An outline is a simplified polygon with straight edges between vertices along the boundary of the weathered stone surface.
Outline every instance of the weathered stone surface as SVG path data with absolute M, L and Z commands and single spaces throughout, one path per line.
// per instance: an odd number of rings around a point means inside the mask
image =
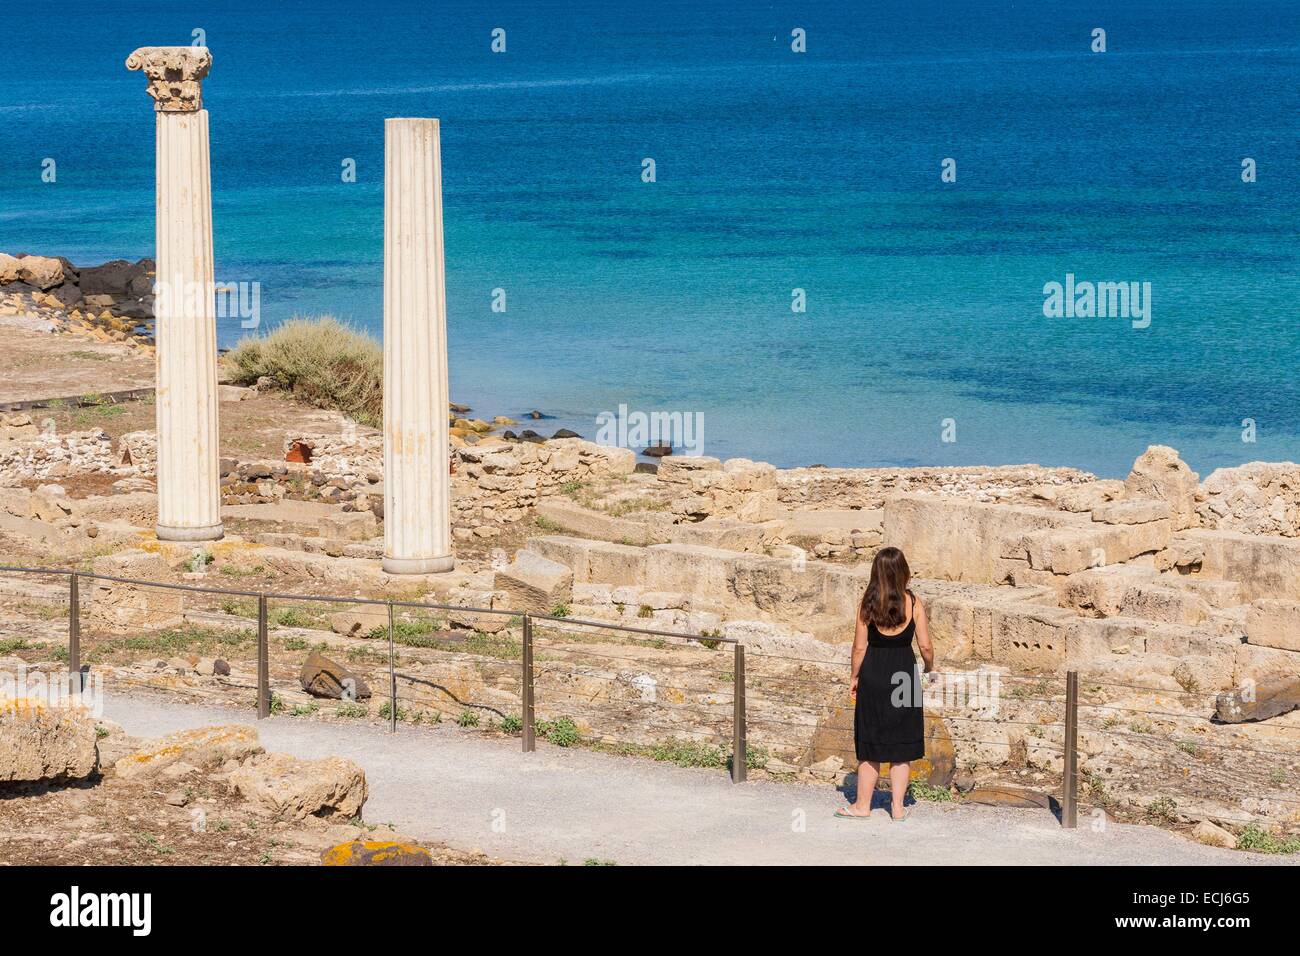
M 229 782 L 244 798 L 274 816 L 300 820 L 311 816 L 352 818 L 360 815 L 369 792 L 363 769 L 349 760 L 337 757 L 309 760 L 278 753 L 257 755 L 246 761 L 230 775 Z
M 1030 533 L 1044 529 L 1076 526 L 1088 520 L 1086 516 L 1023 506 L 1003 506 L 947 499 L 929 495 L 905 495 L 886 500 L 884 510 L 883 545 L 903 548 L 914 576 L 987 584 L 1004 583 L 1014 565 L 1027 560 L 1022 540 Z
M 1044 529 L 1026 535 L 1021 539 L 1031 568 L 1050 571 L 1056 574 L 1072 574 L 1091 568 L 1128 561 L 1140 554 L 1162 551 L 1170 541 L 1171 523 L 1162 519 L 1138 524 L 1095 524 L 1079 527 Z
M 1300 708 L 1300 672 L 1292 671 L 1262 678 L 1250 686 L 1219 695 L 1216 699 L 1216 717 L 1226 723 L 1237 723 L 1266 720 Z
M 327 516 L 319 520 L 319 527 L 323 536 L 353 541 L 367 541 L 379 535 L 379 523 L 373 512 L 367 510 L 341 513 Z
M 317 651 L 313 651 L 308 656 L 301 667 L 300 682 L 303 690 L 314 696 L 343 700 L 361 700 L 371 697 L 371 691 L 365 679 Z
M 0 699 L 0 781 L 31 781 L 77 779 L 90 776 L 98 767 L 97 735 L 94 718 L 85 711 L 75 708 L 52 707 L 43 699 L 21 697 Z
M 180 731 L 152 741 L 140 750 L 119 758 L 113 767 L 117 775 L 129 778 L 153 776 L 180 761 L 202 769 L 217 767 L 229 760 L 240 761 L 263 751 L 257 733 L 253 727 L 245 725 L 219 725 Z
M 1256 534 L 1294 537 L 1300 535 L 1300 464 L 1289 462 L 1273 463 L 1253 462 L 1238 467 L 1218 469 L 1209 475 L 1201 486 L 1202 498 L 1197 507 L 1202 527 Z
M 1133 468 L 1125 481 L 1126 497 L 1156 499 L 1165 502 L 1169 506 L 1175 531 L 1197 526 L 1196 499 L 1199 477 L 1180 459 L 1177 450 L 1167 446 L 1152 445 L 1135 462 Z
M 172 589 L 109 581 L 96 578 L 87 614 L 93 622 L 118 632 L 136 629 L 157 629 L 179 626 L 183 621 L 184 593 Z M 172 583 L 175 577 L 161 554 L 137 549 L 129 549 L 93 559 L 92 570 L 97 574 L 142 581 Z
M 388 612 L 386 606 L 376 605 L 359 605 L 329 614 L 331 631 L 345 636 L 358 637 L 368 637 L 376 629 L 386 631 L 388 624 Z
M 13 256 L 4 253 L 0 253 L 0 285 L 6 284 L 19 281 L 20 267 L 19 259 Z
M 1052 799 L 1046 794 L 1020 787 L 1005 785 L 988 785 L 974 788 L 964 795 L 964 801 L 981 805 L 1031 809 L 1052 809 Z
M 142 71 L 148 79 L 147 93 L 155 102 L 155 110 L 161 112 L 192 112 L 202 109 L 201 82 L 208 74 L 213 59 L 207 47 L 181 46 L 141 47 L 132 52 L 126 61 L 126 69 L 133 71 Z
M 1197 842 L 1205 845 L 1231 849 L 1237 849 L 1237 838 L 1228 831 L 1207 820 L 1199 821 L 1191 832 L 1192 838 Z
M 572 587 L 575 575 L 569 567 L 528 549 L 517 552 L 514 562 L 497 572 L 496 581 L 497 589 L 504 594 L 504 605 L 513 609 L 541 614 L 550 614 L 557 605 L 570 603 L 572 599 Z
M 355 841 L 337 845 L 324 851 L 321 858 L 323 866 L 433 866 L 432 856 L 427 850 L 414 843 L 395 841 Z
M 1228 531 L 1198 530 L 1186 531 L 1183 536 L 1187 548 L 1196 548 L 1201 557 L 1199 574 L 1207 577 L 1237 581 L 1241 586 L 1243 600 L 1250 601 L 1266 597 L 1300 602 L 1300 538 L 1268 537 Z
M 62 261 L 57 258 L 27 255 L 18 259 L 18 279 L 41 290 L 47 290 L 62 283 L 65 277 Z
M 1252 603 L 1247 614 L 1246 633 L 1249 643 L 1260 646 L 1300 652 L 1300 603 L 1273 599 L 1261 599 Z
M 1140 524 L 1172 518 L 1172 512 L 1168 502 L 1162 500 L 1138 498 L 1129 498 L 1122 500 L 1104 504 L 1092 509 L 1092 517 L 1094 522 L 1109 524 Z

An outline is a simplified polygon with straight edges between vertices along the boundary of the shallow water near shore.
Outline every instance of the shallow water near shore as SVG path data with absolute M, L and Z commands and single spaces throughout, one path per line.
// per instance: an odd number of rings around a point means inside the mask
M 297 314 L 333 313 L 379 335 L 382 327 L 383 117 L 437 115 L 442 124 L 452 397 L 487 417 L 539 408 L 556 418 L 530 426 L 596 435 L 598 413 L 627 409 L 702 415 L 704 454 L 761 458 L 784 466 L 1045 463 L 1121 476 L 1149 443 L 1173 444 L 1199 472 L 1246 461 L 1300 459 L 1296 302 L 1300 300 L 1300 193 L 1293 180 L 1300 149 L 1300 8 L 1284 0 L 1167 4 L 890 0 L 864 12 L 859 4 L 641 4 L 421 3 L 203 4 L 69 2 L 59 14 L 76 29 L 53 29 L 36 6 L 7 11 L 0 70 L 0 251 L 63 254 L 80 264 L 153 254 L 153 117 L 142 79 L 121 64 L 135 46 L 187 42 L 202 28 L 215 61 L 203 95 L 211 120 L 217 274 L 224 281 L 260 283 L 263 327 Z M 1082 280 L 1151 283 L 1149 328 L 1123 318 L 1044 318 L 1043 285 Z M 1107 29 L 1108 53 L 1089 53 L 1090 31 Z M 507 53 L 490 53 L 490 29 L 507 29 Z M 791 28 L 807 29 L 808 53 L 790 52 Z M 220 325 L 223 346 L 246 333 L 233 318 Z M 944 158 L 957 159 L 957 183 L 940 182 Z M 1257 161 L 1258 182 L 1242 183 L 1242 158 Z M 807 313 L 791 312 L 792 289 L 806 290 Z M 57 161 L 57 182 L 41 182 L 43 159 Z M 641 182 L 643 158 L 655 159 L 657 182 Z M 505 289 L 507 312 L 492 312 L 493 289 Z M 356 160 L 356 183 L 340 180 L 344 160 Z M 1255 422 L 1257 442 L 1242 442 L 1245 419 Z

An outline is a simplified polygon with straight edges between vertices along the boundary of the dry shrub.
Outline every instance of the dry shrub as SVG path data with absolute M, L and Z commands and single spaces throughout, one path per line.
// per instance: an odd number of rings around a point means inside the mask
M 284 323 L 265 336 L 246 338 L 223 357 L 235 380 L 241 384 L 251 384 L 263 377 L 269 377 L 276 387 L 313 406 L 337 409 L 362 424 L 380 427 L 382 420 L 382 398 L 383 357 L 380 342 L 329 315 L 316 318 L 295 318 Z

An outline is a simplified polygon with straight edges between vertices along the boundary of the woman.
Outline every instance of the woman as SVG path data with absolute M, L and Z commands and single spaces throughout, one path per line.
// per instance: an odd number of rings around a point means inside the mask
M 851 694 L 856 695 L 854 724 L 856 756 L 859 762 L 856 803 L 836 811 L 837 817 L 864 818 L 871 816 L 871 802 L 882 762 L 889 762 L 892 797 L 891 819 L 900 823 L 908 815 L 903 806 L 910 778 L 910 762 L 925 755 L 922 689 L 911 644 L 914 636 L 929 679 L 935 665 L 924 606 L 908 589 L 910 570 L 903 552 L 887 546 L 875 556 L 868 585 L 858 612 L 853 643 Z

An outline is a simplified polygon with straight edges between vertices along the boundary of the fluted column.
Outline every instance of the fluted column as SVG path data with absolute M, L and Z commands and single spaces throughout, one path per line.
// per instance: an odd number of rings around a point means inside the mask
M 200 84 L 211 66 L 210 52 L 203 47 L 147 47 L 136 50 L 126 61 L 127 69 L 144 71 L 156 109 L 156 280 L 155 294 L 158 539 L 177 541 L 201 541 L 221 538 L 215 308 L 208 116 L 202 107 Z
M 384 570 L 392 574 L 450 571 L 455 563 L 451 547 L 448 436 L 448 382 L 439 123 L 436 119 L 389 118 L 385 123 L 384 368 L 385 532 Z

